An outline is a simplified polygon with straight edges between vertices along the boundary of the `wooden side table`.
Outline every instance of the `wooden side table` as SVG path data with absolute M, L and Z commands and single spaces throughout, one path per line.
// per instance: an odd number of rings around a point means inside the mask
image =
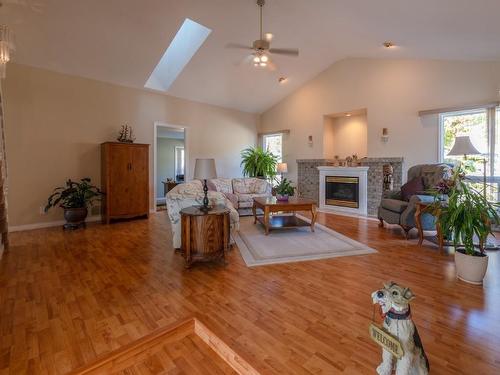
M 436 236 L 425 236 L 424 233 L 421 220 L 422 215 L 425 211 L 432 203 L 424 202 L 417 202 L 416 204 L 415 219 L 415 223 L 418 230 L 419 236 L 419 240 L 418 244 L 422 245 L 424 239 L 432 242 L 438 245 L 440 253 L 443 253 L 444 239 L 441 229 L 438 222 L 436 222 Z M 439 217 L 439 212 L 437 214 Z
M 180 183 L 173 181 L 162 181 L 163 186 L 164 190 L 164 196 L 171 190 Z
M 201 210 L 199 206 L 193 206 L 185 208 L 180 211 L 181 217 L 181 227 L 182 231 L 181 250 L 186 262 L 186 267 L 189 268 L 194 262 L 199 261 L 225 260 L 225 252 L 229 250 L 230 236 L 230 226 L 229 209 L 222 205 L 217 205 L 208 211 Z

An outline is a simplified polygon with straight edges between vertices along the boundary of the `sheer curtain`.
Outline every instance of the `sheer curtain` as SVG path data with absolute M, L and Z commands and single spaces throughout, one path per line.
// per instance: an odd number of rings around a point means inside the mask
M 9 246 L 8 235 L 8 230 L 7 199 L 6 200 L 7 192 L 7 168 L 5 147 L 4 124 L 4 107 L 2 86 L 0 82 L 0 228 L 1 242 L 5 250 L 7 250 Z

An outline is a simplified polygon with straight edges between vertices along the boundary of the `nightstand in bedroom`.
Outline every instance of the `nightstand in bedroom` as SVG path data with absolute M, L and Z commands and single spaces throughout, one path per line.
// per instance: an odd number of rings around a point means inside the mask
M 181 243 L 181 251 L 185 259 L 188 268 L 195 262 L 200 261 L 225 260 L 225 252 L 229 250 L 230 238 L 230 226 L 229 209 L 221 205 L 217 205 L 206 211 L 200 208 L 202 206 L 193 206 L 185 208 L 180 211 L 181 217 L 182 238 Z

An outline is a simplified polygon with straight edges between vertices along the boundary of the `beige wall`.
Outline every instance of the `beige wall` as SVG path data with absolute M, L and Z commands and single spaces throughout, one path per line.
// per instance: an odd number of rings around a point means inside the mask
M 285 145 L 291 178 L 296 179 L 296 159 L 309 158 L 322 158 L 329 154 L 323 139 L 325 125 L 324 116 L 333 113 L 347 112 L 359 108 L 367 108 L 367 155 L 371 157 L 390 156 L 404 156 L 406 168 L 417 163 L 436 162 L 438 157 L 438 123 L 437 116 L 420 119 L 416 113 L 420 110 L 439 108 L 486 101 L 497 100 L 500 87 L 500 62 L 458 62 L 427 60 L 346 59 L 336 63 L 279 103 L 261 115 L 259 131 L 264 132 L 285 128 L 292 129 Z M 380 138 L 383 126 L 389 128 L 390 139 L 386 144 Z M 313 135 L 313 146 L 308 146 L 307 135 Z
M 357 153 L 359 158 L 367 156 L 367 119 L 366 115 L 353 115 L 349 117 L 337 117 L 333 118 L 326 116 L 324 124 L 324 146 L 323 151 L 324 157 L 330 159 L 337 155 L 342 159 Z
M 155 121 L 188 127 L 189 176 L 193 174 L 194 158 L 212 157 L 216 158 L 218 173 L 222 176 L 241 176 L 239 154 L 242 149 L 255 144 L 258 116 L 233 110 L 202 104 L 145 91 L 127 88 L 96 81 L 14 64 L 10 64 L 4 86 L 5 101 L 7 153 L 9 172 L 9 218 L 11 226 L 15 226 L 57 220 L 62 218 L 61 209 L 55 209 L 47 215 L 41 215 L 39 211 L 53 188 L 64 183 L 66 178 L 91 177 L 94 182 L 100 184 L 100 142 L 114 140 L 117 131 L 122 124 L 127 123 L 133 126 L 138 142 L 150 144 L 150 165 L 151 207 L 153 207 L 153 125 Z
M 184 139 L 179 139 L 157 137 L 157 167 L 156 198 L 164 198 L 164 187 L 162 181 L 166 181 L 168 177 L 175 180 L 175 147 L 184 147 Z

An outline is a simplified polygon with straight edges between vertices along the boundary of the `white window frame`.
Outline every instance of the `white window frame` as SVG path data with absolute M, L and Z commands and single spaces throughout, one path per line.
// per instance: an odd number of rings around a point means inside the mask
M 264 151 L 267 151 L 266 142 L 266 138 L 274 137 L 279 136 L 281 139 L 281 157 L 278 161 L 278 163 L 284 162 L 283 161 L 283 133 L 273 133 L 271 134 L 264 134 L 262 137 L 262 147 Z
M 496 127 L 496 120 L 498 106 L 488 106 L 486 107 L 481 106 L 472 109 L 452 111 L 439 114 L 438 155 L 438 159 L 440 163 L 444 162 L 445 157 L 444 152 L 444 117 L 451 115 L 464 115 L 474 113 L 481 111 L 486 111 L 487 115 L 488 145 L 488 151 L 489 169 L 487 179 L 487 184 L 496 184 L 498 188 L 497 195 L 497 201 L 500 201 L 500 176 L 495 176 L 495 159 Z M 484 177 L 476 176 L 469 176 L 470 179 L 481 183 Z
M 481 107 L 476 108 L 464 110 L 460 110 L 448 112 L 444 112 L 439 114 L 438 146 L 438 162 L 443 163 L 445 159 L 444 150 L 444 144 L 443 140 L 444 136 L 444 118 L 451 115 L 455 116 L 471 114 L 486 111 L 488 124 L 487 125 L 488 133 L 489 157 L 494 159 L 494 152 L 495 118 L 496 112 L 495 114 L 496 107 L 489 108 Z M 493 147 L 493 153 L 490 152 Z

